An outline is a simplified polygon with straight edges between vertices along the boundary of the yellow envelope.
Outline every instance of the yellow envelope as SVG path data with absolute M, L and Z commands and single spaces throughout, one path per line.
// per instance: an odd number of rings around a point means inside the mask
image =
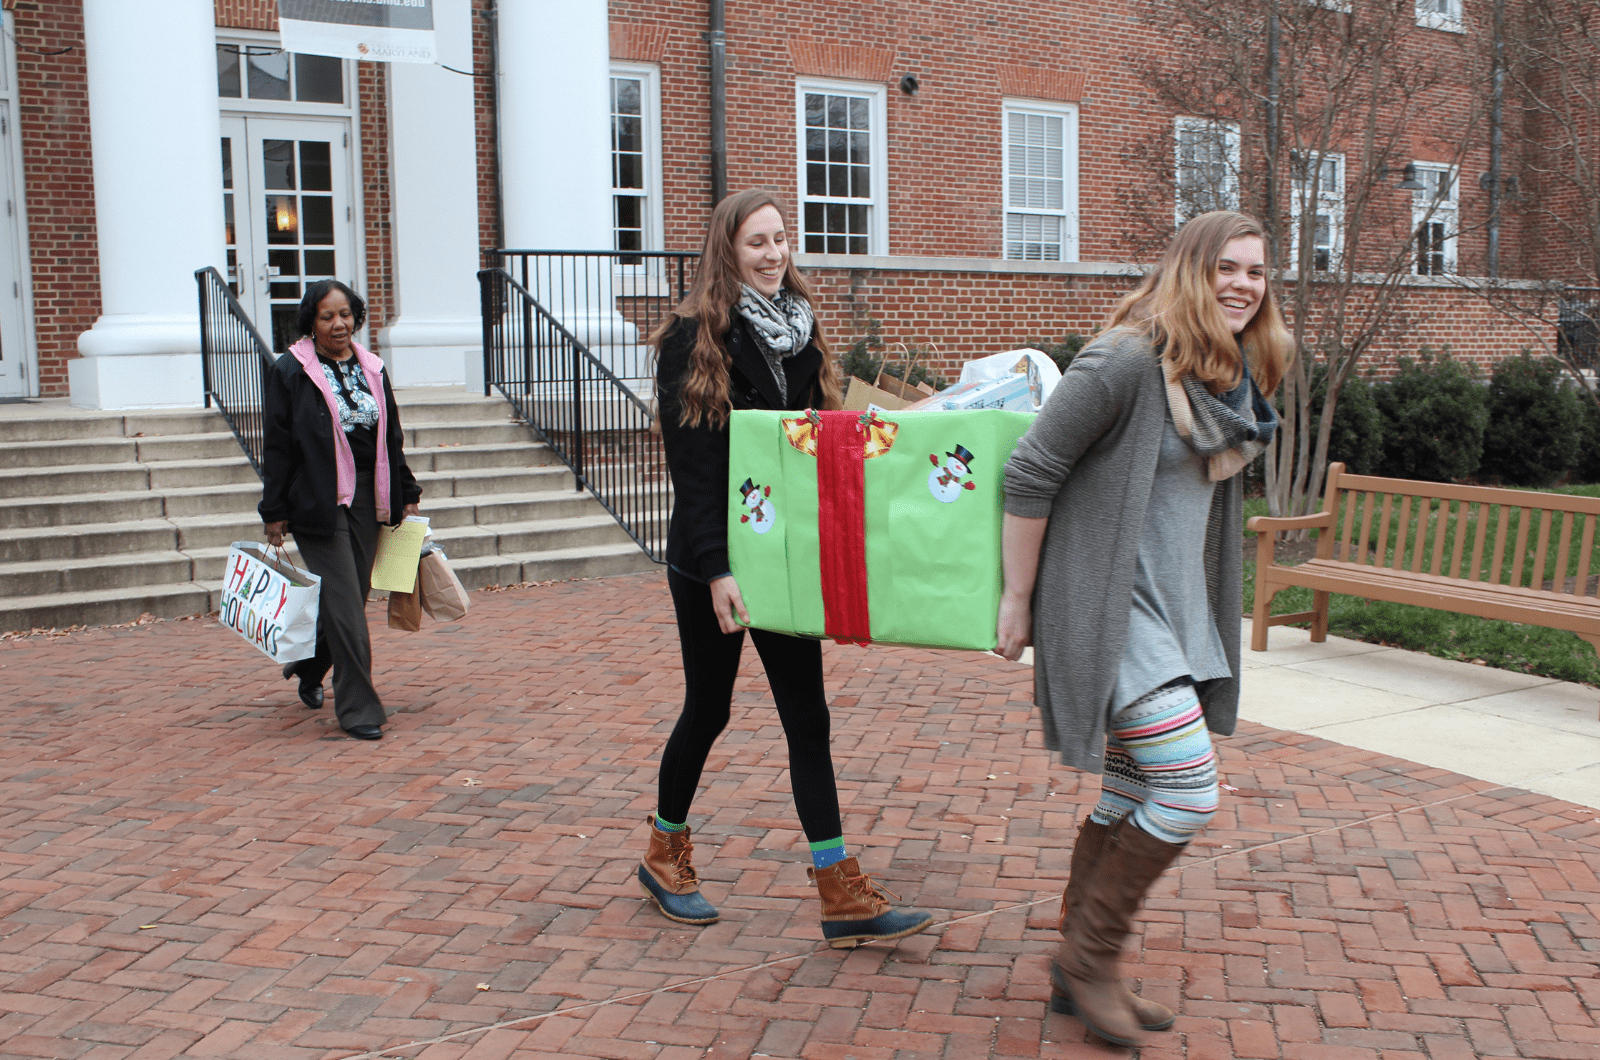
M 420 516 L 408 516 L 396 527 L 379 527 L 375 558 L 371 580 L 372 589 L 408 593 L 415 589 L 421 552 L 429 527 L 429 518 Z

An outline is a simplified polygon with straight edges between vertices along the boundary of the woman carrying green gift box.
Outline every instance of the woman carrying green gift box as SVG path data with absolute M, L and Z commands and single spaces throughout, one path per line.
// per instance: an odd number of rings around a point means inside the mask
M 656 333 L 658 414 L 675 498 L 667 542 L 668 582 L 676 612 L 686 685 L 684 708 L 663 751 L 657 812 L 649 820 L 649 846 L 637 873 L 642 888 L 668 918 L 684 923 L 709 925 L 720 913 L 700 894 L 686 819 L 712 745 L 729 721 L 732 692 L 749 617 L 728 561 L 729 411 L 736 409 L 836 409 L 842 404 L 837 365 L 811 311 L 809 286 L 791 263 L 784 209 L 774 196 L 748 190 L 728 197 L 714 208 L 696 275 L 688 295 Z M 823 683 L 820 642 L 752 628 L 788 744 L 794 800 L 815 863 L 809 873 L 820 891 L 823 934 L 836 948 L 908 936 L 932 924 L 930 913 L 895 909 L 845 849 L 830 749 L 830 719 Z M 760 483 L 741 488 L 757 531 L 772 512 Z
M 1005 583 L 996 625 L 1000 653 L 1015 661 L 1030 642 L 1034 646 L 1035 690 L 1047 745 L 1068 765 L 1103 776 L 1101 797 L 1075 842 L 1059 927 L 1063 940 L 1052 967 L 1052 1009 L 1076 1015 L 1100 1036 L 1120 1045 L 1134 1044 L 1141 1030 L 1165 1030 L 1175 1021 L 1169 1009 L 1129 992 L 1117 971 L 1121 947 L 1140 901 L 1217 809 L 1218 781 L 1211 735 L 1234 731 L 1239 691 L 1242 469 L 1270 442 L 1278 421 L 1267 400 L 1289 363 L 1292 345 L 1267 283 L 1266 231 L 1251 217 L 1219 210 L 1186 223 L 1141 285 L 1118 305 L 1102 333 L 1078 354 L 1007 465 L 1003 560 Z

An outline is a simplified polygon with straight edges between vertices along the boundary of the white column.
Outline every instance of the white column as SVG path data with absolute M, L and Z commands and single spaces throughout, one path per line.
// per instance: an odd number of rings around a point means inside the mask
M 203 398 L 195 269 L 222 265 L 224 241 L 213 0 L 83 0 L 85 42 L 100 274 L 101 316 L 77 341 L 81 358 L 68 363 L 72 405 L 94 409 L 201 405 Z
M 474 78 L 431 65 L 396 63 L 389 67 L 394 251 L 399 316 L 377 334 L 378 344 L 396 385 L 461 384 L 466 378 L 467 358 L 481 358 L 481 327 L 476 273 L 479 266 Z M 440 64 L 472 71 L 472 13 L 469 0 L 435 0 L 435 29 Z
M 607 250 L 613 247 L 610 121 L 609 27 L 605 0 L 520 0 L 499 5 L 502 173 L 506 243 L 512 249 Z M 624 378 L 644 374 L 637 363 L 637 331 L 614 310 L 611 270 L 575 260 L 566 262 L 566 283 L 557 282 L 559 263 L 533 283 L 535 295 L 582 341 Z

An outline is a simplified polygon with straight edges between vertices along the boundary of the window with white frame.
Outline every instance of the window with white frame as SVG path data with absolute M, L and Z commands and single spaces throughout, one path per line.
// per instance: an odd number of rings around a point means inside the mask
M 1175 214 L 1177 223 L 1181 224 L 1194 216 L 1214 210 L 1237 209 L 1239 201 L 1240 133 L 1236 123 L 1181 117 L 1175 120 Z
M 1462 9 L 1462 0 L 1415 0 L 1415 16 L 1416 24 L 1423 27 L 1456 32 L 1465 32 Z
M 1004 258 L 1023 260 L 1076 261 L 1078 256 L 1077 165 L 1077 111 L 1072 105 L 1029 102 L 1007 102 L 1003 104 L 1004 210 Z
M 660 244 L 660 223 L 659 116 L 656 67 L 630 64 L 612 64 L 610 84 L 610 117 L 613 205 L 614 248 L 619 251 L 656 249 Z M 639 264 L 639 259 L 622 259 L 621 264 Z
M 1310 251 L 1309 267 L 1315 271 L 1328 271 L 1337 268 L 1342 245 L 1342 231 L 1344 220 L 1344 160 L 1342 155 L 1310 152 L 1295 158 L 1291 191 L 1291 255 L 1296 267 L 1301 263 L 1300 249 L 1302 234 L 1306 236 Z
M 886 97 L 882 86 L 824 82 L 802 82 L 797 85 L 801 246 L 803 253 L 862 254 L 886 253 Z
M 1455 271 L 1456 262 L 1456 246 L 1459 221 L 1457 174 L 1451 166 L 1417 162 L 1415 166 L 1417 179 L 1424 187 L 1413 191 L 1413 222 L 1416 239 L 1416 273 L 1420 275 L 1439 275 Z

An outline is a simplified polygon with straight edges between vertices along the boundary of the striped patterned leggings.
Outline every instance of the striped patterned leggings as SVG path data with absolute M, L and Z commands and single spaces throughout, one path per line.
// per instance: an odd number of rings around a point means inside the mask
M 1207 824 L 1218 808 L 1218 779 L 1215 754 L 1194 685 L 1186 681 L 1154 690 L 1113 714 L 1109 728 L 1101 797 L 1090 818 L 1103 825 L 1111 825 L 1132 813 L 1134 825 L 1156 838 L 1177 845 L 1185 844 Z

